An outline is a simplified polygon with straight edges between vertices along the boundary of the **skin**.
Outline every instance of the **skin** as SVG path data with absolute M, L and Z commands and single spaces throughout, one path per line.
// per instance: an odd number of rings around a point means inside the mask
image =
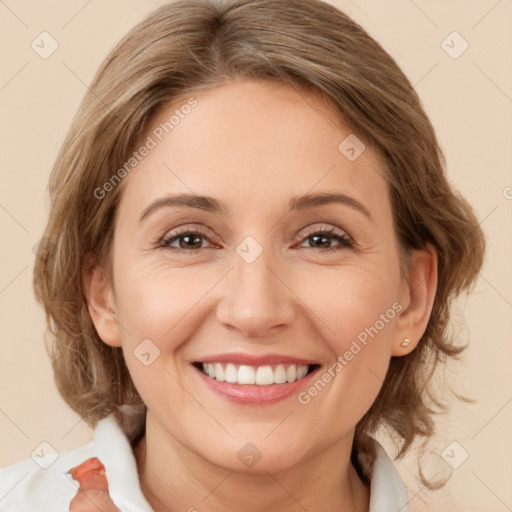
M 406 279 L 401 272 L 384 162 L 370 146 L 354 161 L 349 161 L 337 148 L 350 133 L 318 97 L 285 86 L 250 80 L 237 80 L 195 95 L 198 104 L 125 179 L 112 248 L 112 275 L 99 265 L 84 277 L 89 291 L 89 312 L 104 343 L 122 347 L 131 376 L 148 409 L 145 436 L 134 450 L 144 494 L 156 512 L 192 510 L 209 511 L 369 511 L 369 492 L 349 460 L 355 426 L 374 401 L 382 384 L 391 356 L 403 356 L 413 350 L 427 326 L 436 287 L 436 258 L 433 252 L 418 251 L 411 254 L 411 275 Z M 286 354 L 319 362 L 321 375 L 349 348 L 352 341 L 398 301 L 403 309 L 305 406 L 294 396 L 272 405 L 235 404 L 209 390 L 190 363 L 210 355 L 229 352 L 256 354 Z M 154 201 L 170 193 L 193 193 L 215 197 L 229 208 L 228 216 L 177 206 L 156 209 L 140 222 L 141 213 Z M 301 211 L 287 211 L 288 200 L 294 195 L 334 191 L 349 195 L 367 208 L 370 218 L 348 204 L 328 204 Z M 180 226 L 205 235 L 191 250 L 183 238 L 171 242 L 179 254 L 157 244 Z M 333 238 L 316 246 L 311 234 L 328 227 L 349 235 L 356 247 L 348 247 Z M 253 263 L 247 263 L 235 250 L 248 235 L 254 238 L 264 251 Z M 148 337 L 160 349 L 160 356 L 147 367 L 132 352 Z M 251 469 L 242 464 L 236 454 L 248 442 L 252 442 L 263 456 Z M 165 122 L 189 97 L 162 108 L 152 126 Z M 405 336 L 412 341 L 407 347 L 399 346 Z

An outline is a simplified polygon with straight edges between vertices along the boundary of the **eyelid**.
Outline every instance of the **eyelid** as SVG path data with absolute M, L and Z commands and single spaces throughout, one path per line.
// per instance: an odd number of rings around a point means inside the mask
M 301 231 L 296 237 L 301 238 L 311 233 L 319 231 L 332 231 L 338 234 L 345 234 L 348 238 L 349 234 L 345 230 L 334 226 L 321 223 L 320 225 L 316 224 L 309 226 Z
M 171 233 L 175 236 L 183 233 L 190 232 L 198 232 L 205 235 L 205 237 L 208 232 L 212 238 L 221 238 L 217 235 L 216 235 L 213 229 L 207 225 L 195 223 L 189 223 L 189 224 L 178 226 L 178 227 L 166 230 L 164 237 Z
M 347 239 L 355 248 L 356 246 L 355 241 L 348 231 L 344 229 L 334 226 L 321 223 L 320 225 L 316 224 L 308 227 L 302 230 L 294 239 L 296 241 L 300 241 L 305 238 L 306 238 L 312 234 L 319 232 L 328 232 L 332 236 L 339 236 Z
M 201 234 L 206 239 L 210 241 L 213 240 L 221 241 L 222 239 L 218 236 L 214 234 L 213 230 L 209 227 L 205 225 L 201 224 L 196 224 L 192 223 L 181 226 L 167 230 L 164 235 L 156 238 L 156 241 L 159 245 L 164 243 L 167 241 L 177 237 L 186 233 L 194 233 Z

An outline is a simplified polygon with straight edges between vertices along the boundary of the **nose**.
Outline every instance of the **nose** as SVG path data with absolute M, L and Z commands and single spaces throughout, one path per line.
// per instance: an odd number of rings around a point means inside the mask
M 217 308 L 217 320 L 226 327 L 240 331 L 247 338 L 268 336 L 279 328 L 283 329 L 292 324 L 295 315 L 294 300 L 294 294 L 287 283 L 285 277 L 273 258 L 266 256 L 271 251 L 264 251 L 252 264 L 246 261 L 235 252 L 234 257 L 233 269 L 228 273 L 225 279 L 222 298 Z

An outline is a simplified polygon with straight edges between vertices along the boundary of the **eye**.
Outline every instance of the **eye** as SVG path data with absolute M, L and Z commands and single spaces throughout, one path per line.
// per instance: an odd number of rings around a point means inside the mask
M 334 251 L 346 248 L 353 248 L 355 244 L 353 242 L 350 236 L 344 231 L 334 228 L 321 229 L 317 227 L 313 227 L 300 234 L 299 240 L 309 241 L 311 249 L 318 249 L 322 252 Z M 333 241 L 337 241 L 337 245 L 332 246 Z
M 202 251 L 206 247 L 203 247 L 203 240 L 208 240 L 207 236 L 200 231 L 195 231 L 187 227 L 175 230 L 167 234 L 160 240 L 157 242 L 159 247 L 165 248 L 177 253 L 190 253 Z
M 316 249 L 322 253 L 341 250 L 345 248 L 354 248 L 355 244 L 349 235 L 345 232 L 336 228 L 321 228 L 317 227 L 309 228 L 301 233 L 296 239 L 298 241 L 309 242 L 310 247 L 306 247 L 301 244 L 300 247 L 311 249 Z M 175 253 L 182 254 L 191 254 L 200 252 L 208 248 L 203 246 L 204 240 L 209 241 L 208 236 L 201 231 L 195 230 L 185 226 L 167 233 L 164 237 L 157 241 L 157 246 Z M 337 243 L 332 247 L 333 242 Z

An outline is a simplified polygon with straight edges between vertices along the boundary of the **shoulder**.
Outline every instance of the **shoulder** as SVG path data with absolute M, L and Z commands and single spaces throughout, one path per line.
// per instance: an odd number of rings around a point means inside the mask
M 69 503 L 77 493 L 78 485 L 71 477 L 68 471 L 91 457 L 96 456 L 97 450 L 94 441 L 77 449 L 59 453 L 44 454 L 44 448 L 39 456 L 36 452 L 34 457 L 14 464 L 0 470 L 0 511 L 5 512 L 32 512 L 36 509 L 40 512 L 67 512 L 69 508 Z

